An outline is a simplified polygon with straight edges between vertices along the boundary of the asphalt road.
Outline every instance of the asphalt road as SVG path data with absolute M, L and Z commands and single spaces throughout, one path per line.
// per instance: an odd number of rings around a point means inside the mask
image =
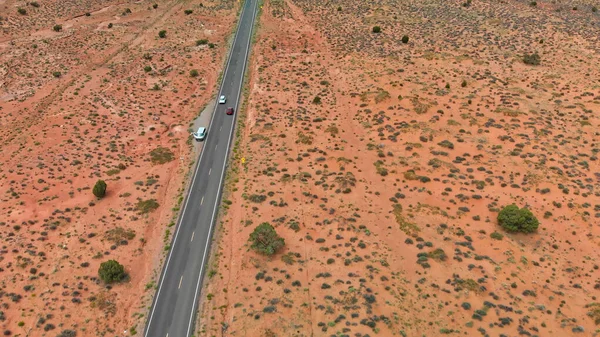
M 234 40 L 218 95 L 226 95 L 227 103 L 216 105 L 190 187 L 165 266 L 164 267 L 146 326 L 144 337 L 188 337 L 194 334 L 195 320 L 201 289 L 201 284 L 210 248 L 210 241 L 219 203 L 230 144 L 233 136 L 235 120 L 238 110 L 243 77 L 249 53 L 252 31 L 257 11 L 257 0 L 245 0 Z M 235 107 L 235 115 L 226 115 L 225 111 L 227 107 Z

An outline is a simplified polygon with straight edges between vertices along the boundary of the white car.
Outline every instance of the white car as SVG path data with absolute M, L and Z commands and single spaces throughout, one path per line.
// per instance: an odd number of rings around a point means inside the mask
M 222 94 L 219 98 L 219 104 L 224 104 L 226 101 L 226 97 L 223 95 Z
M 192 133 L 192 135 L 197 141 L 201 141 L 205 139 L 206 138 L 207 130 L 205 127 L 199 127 L 198 131 L 194 133 Z

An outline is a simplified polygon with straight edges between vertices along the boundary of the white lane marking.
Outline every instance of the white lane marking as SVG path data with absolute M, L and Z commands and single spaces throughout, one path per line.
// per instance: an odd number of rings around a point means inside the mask
M 211 237 L 214 221 L 215 212 L 218 204 L 216 201 L 215 203 L 212 216 L 202 261 L 194 298 L 192 310 L 190 316 L 187 333 L 186 336 L 190 336 L 190 332 L 192 329 L 192 322 L 196 309 L 196 305 L 198 302 L 198 295 L 200 287 L 201 277 L 204 268 L 206 256 Z M 248 59 L 248 52 L 250 47 L 256 14 L 256 7 L 257 1 L 255 1 L 254 6 L 252 24 L 250 31 L 250 35 L 248 39 L 244 61 L 244 64 L 242 72 L 242 77 L 243 77 Z M 217 193 L 217 197 L 219 196 L 222 186 L 221 182 L 222 182 L 226 164 L 227 162 L 227 156 L 235 124 L 235 119 L 233 119 L 225 154 L 226 155 L 221 176 L 221 180 L 219 182 L 219 187 Z M 238 98 L 235 105 L 235 110 L 236 112 L 241 91 L 241 87 L 243 82 L 243 78 L 241 79 L 238 91 Z M 243 11 L 240 17 L 242 18 L 245 10 L 245 5 Z M 240 19 L 239 23 L 241 26 L 242 19 Z M 237 38 L 237 31 L 236 32 L 236 40 Z M 235 39 L 234 41 L 234 47 L 235 45 Z
M 218 145 L 219 144 L 215 145 L 215 152 L 216 150 L 218 146 Z
M 212 170 L 212 168 L 210 168 L 209 171 L 208 175 L 210 175 Z
M 166 337 L 169 337 L 169 334 L 167 332 Z
M 191 192 L 191 189 L 194 185 L 195 180 L 199 171 L 204 152 L 202 149 L 200 157 L 197 163 L 196 170 L 194 173 L 193 179 L 188 192 L 188 197 L 186 200 L 179 223 L 177 227 L 174 240 L 168 256 L 167 262 L 164 268 L 160 281 L 158 291 L 153 301 L 153 305 L 144 336 L 147 337 L 152 323 L 154 313 L 156 309 L 156 305 L 160 296 L 164 279 L 167 274 L 169 263 L 175 247 L 181 225 L 181 222 L 184 217 Z M 245 12 L 245 6 L 244 6 L 240 15 L 240 19 L 237 26 L 231 51 L 228 56 L 228 59 L 223 79 L 225 79 L 227 74 L 232 57 L 234 47 L 236 43 L 244 12 Z M 214 121 L 217 109 L 219 105 L 215 104 L 209 125 L 208 130 L 212 129 L 212 125 Z M 224 81 L 221 81 L 217 97 L 222 96 L 223 85 Z M 186 337 L 190 335 L 191 326 L 189 326 Z M 192 310 L 192 315 L 190 318 L 190 324 L 194 313 Z
M 222 129 L 222 125 L 220 128 L 220 132 Z
M 180 279 L 180 280 L 179 284 L 178 289 L 180 289 L 182 282 L 183 278 L 183 274 Z
M 200 206 L 201 205 L 203 204 L 204 197 L 204 195 L 201 200 Z
M 195 230 L 192 234 L 191 239 L 191 241 L 193 241 L 195 233 Z

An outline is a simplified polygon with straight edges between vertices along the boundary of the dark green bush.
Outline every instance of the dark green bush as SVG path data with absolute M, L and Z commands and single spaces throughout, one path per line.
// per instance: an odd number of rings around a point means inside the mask
M 406 35 L 405 34 L 402 38 L 402 42 L 405 44 L 409 42 L 409 37 Z
M 528 208 L 523 208 L 519 209 L 518 205 L 513 204 L 504 207 L 499 213 L 497 219 L 499 225 L 509 232 L 516 232 L 531 233 L 536 231 L 539 225 L 539 221 Z
M 106 193 L 107 185 L 103 180 L 98 180 L 94 186 L 92 191 L 94 195 L 98 198 L 102 198 L 104 197 Z
M 538 65 L 541 63 L 541 59 L 538 53 L 536 52 L 532 54 L 525 54 L 523 58 L 523 62 L 526 64 L 531 65 Z
M 372 32 L 375 33 L 380 33 L 381 31 L 381 27 L 379 26 L 375 26 L 372 28 Z
M 252 244 L 251 243 L 251 248 L 257 252 L 261 254 L 268 255 L 273 255 L 283 248 L 285 244 L 284 239 L 279 236 L 273 227 L 269 223 L 265 222 L 256 227 L 254 231 L 250 235 L 249 240 Z
M 159 30 L 158 36 L 161 38 L 165 38 L 166 36 L 167 31 L 165 30 L 161 30 L 160 32 Z
M 56 24 L 53 28 L 53 30 L 56 32 L 60 32 L 62 29 L 62 25 L 57 24 L 57 26 Z
M 108 260 L 110 261 L 103 262 L 100 266 L 98 272 L 100 279 L 107 283 L 110 283 L 122 281 L 126 276 L 126 274 L 123 266 L 115 260 Z

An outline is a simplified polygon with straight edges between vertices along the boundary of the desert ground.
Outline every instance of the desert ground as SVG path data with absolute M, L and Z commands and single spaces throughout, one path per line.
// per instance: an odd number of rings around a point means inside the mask
M 591 1 L 398 0 L 363 1 L 265 0 L 251 59 L 250 80 L 223 207 L 204 293 L 199 336 L 477 336 L 594 336 L 600 333 L 600 167 L 597 156 L 600 151 L 600 14 Z M 540 222 L 538 230 L 528 234 L 507 232 L 497 224 L 498 211 L 511 203 L 530 209 Z M 250 250 L 249 235 L 258 224 L 268 221 L 285 241 L 285 249 L 270 257 Z M 524 59 L 539 56 L 539 65 Z
M 124 1 L 106 0 L 84 1 L 43 0 L 35 2 L 0 0 L 0 227 L 2 247 L 0 253 L 0 333 L 4 336 L 140 336 L 163 259 L 168 247 L 188 175 L 196 156 L 187 128 L 214 95 L 239 7 L 236 1 Z M 113 258 L 125 267 L 128 279 L 116 284 L 106 284 L 98 278 L 99 265 Z M 107 183 L 107 195 L 100 200 L 92 194 L 92 188 L 99 178 Z

